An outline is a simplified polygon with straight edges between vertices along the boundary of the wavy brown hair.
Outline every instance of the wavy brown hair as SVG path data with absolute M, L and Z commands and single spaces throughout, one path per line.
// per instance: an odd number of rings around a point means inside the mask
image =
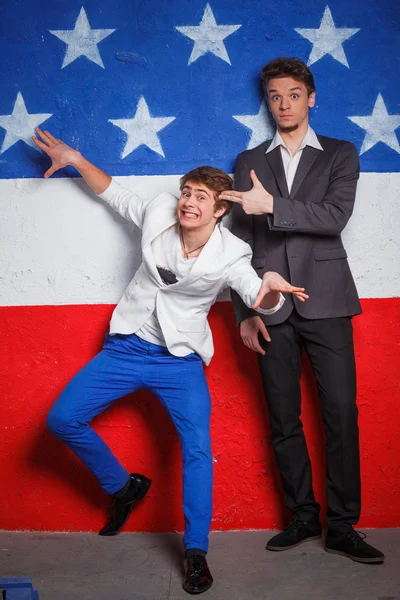
M 290 77 L 297 81 L 301 82 L 306 86 L 309 97 L 316 90 L 313 75 L 305 63 L 300 59 L 292 57 L 279 57 L 272 60 L 265 65 L 261 71 L 261 75 L 264 91 L 267 92 L 267 84 L 269 80 L 279 78 Z

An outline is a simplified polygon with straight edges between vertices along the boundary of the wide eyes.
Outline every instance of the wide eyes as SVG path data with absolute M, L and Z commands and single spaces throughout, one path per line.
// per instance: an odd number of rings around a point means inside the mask
M 191 197 L 191 194 L 188 192 L 182 192 L 181 196 L 186 198 L 186 199 Z M 202 201 L 206 200 L 206 197 L 202 195 L 196 197 L 197 200 Z
M 281 96 L 277 95 L 273 96 L 272 96 L 271 100 L 275 102 L 281 100 Z M 292 93 L 290 97 L 295 100 L 299 98 L 299 94 L 295 93 Z

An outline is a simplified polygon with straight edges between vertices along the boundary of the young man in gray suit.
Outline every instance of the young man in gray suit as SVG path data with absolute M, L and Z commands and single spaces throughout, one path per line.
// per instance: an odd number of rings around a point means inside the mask
M 246 306 L 234 291 L 232 297 L 242 339 L 245 345 L 256 352 L 269 409 L 272 443 L 283 483 L 285 503 L 293 515 L 291 522 L 283 531 L 268 541 L 266 549 L 275 551 L 286 550 L 306 541 L 321 537 L 320 508 L 314 497 L 310 462 L 300 416 L 301 411 L 300 380 L 302 347 L 307 352 L 317 381 L 326 431 L 327 515 L 328 532 L 325 543 L 325 551 L 343 555 L 360 562 L 371 563 L 383 562 L 384 555 L 364 541 L 353 528 L 360 516 L 360 473 L 356 394 L 356 378 L 351 317 L 361 312 L 359 300 L 340 235 L 353 211 L 359 168 L 358 154 L 352 143 L 314 134 L 308 122 L 309 109 L 315 105 L 315 87 L 312 73 L 302 61 L 292 58 L 278 58 L 269 62 L 262 70 L 262 79 L 267 103 L 277 128 L 275 138 L 238 155 L 235 172 L 235 191 L 224 192 L 219 198 L 236 202 L 232 215 L 232 232 L 250 244 L 253 250 L 253 265 L 260 276 L 268 270 L 279 271 L 288 281 L 301 281 L 311 298 L 303 305 L 290 296 L 281 309 L 271 316 L 260 316 Z

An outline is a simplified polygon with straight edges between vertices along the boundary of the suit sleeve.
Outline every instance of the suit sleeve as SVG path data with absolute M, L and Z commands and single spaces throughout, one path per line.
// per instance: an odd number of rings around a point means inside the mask
M 307 202 L 275 196 L 273 213 L 268 220 L 270 229 L 274 231 L 286 231 L 319 235 L 328 235 L 337 236 L 343 231 L 353 211 L 357 184 L 359 176 L 359 160 L 357 150 L 353 144 L 345 142 L 339 150 L 333 164 L 329 186 L 321 202 Z
M 230 229 L 233 234 L 249 244 L 252 251 L 253 249 L 253 217 L 244 212 L 240 204 L 234 204 L 231 214 L 230 223 Z M 247 191 L 251 189 L 252 185 L 250 177 L 250 170 L 245 161 L 242 153 L 237 158 L 234 175 L 235 185 L 235 189 L 239 191 Z M 237 324 L 250 317 L 257 316 L 257 312 L 249 307 L 242 299 L 232 286 L 231 293 L 231 298 L 234 309 Z
M 133 192 L 123 187 L 113 179 L 112 180 L 108 188 L 101 194 L 98 195 L 123 217 L 126 219 L 134 222 L 136 226 L 142 229 L 146 208 L 151 200 L 146 200 L 140 197 Z

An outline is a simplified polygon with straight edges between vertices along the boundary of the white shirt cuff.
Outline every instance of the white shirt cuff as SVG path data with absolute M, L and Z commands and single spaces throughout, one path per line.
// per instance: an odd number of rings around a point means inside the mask
M 263 309 L 260 307 L 256 309 L 256 311 L 264 315 L 271 315 L 278 311 L 283 305 L 285 301 L 284 295 L 280 294 L 280 298 L 278 304 L 275 306 L 269 309 Z

